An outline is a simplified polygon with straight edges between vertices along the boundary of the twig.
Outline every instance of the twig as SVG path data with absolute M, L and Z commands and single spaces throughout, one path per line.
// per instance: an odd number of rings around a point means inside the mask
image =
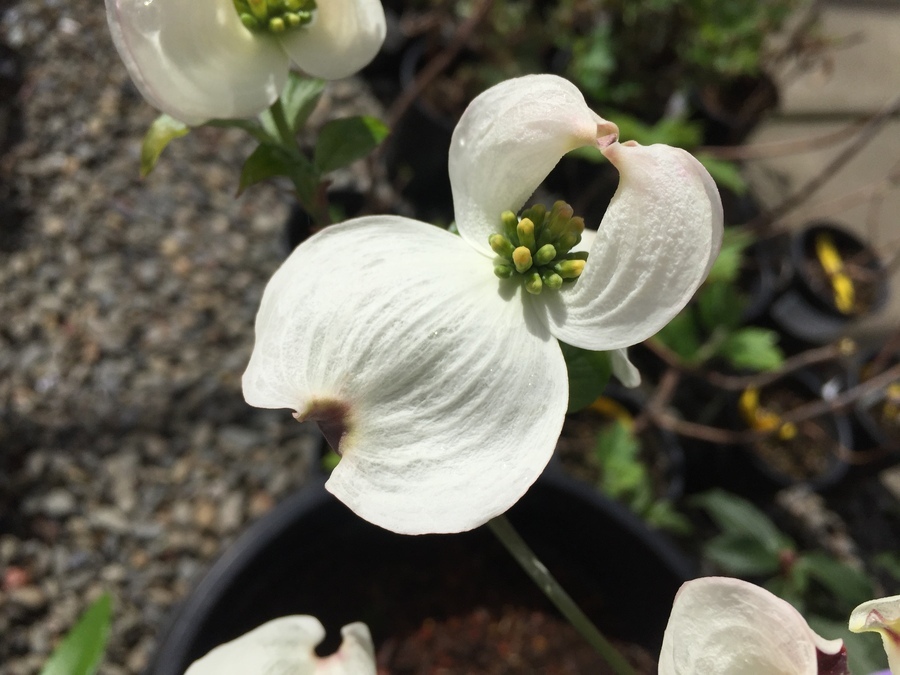
M 873 139 L 875 135 L 892 116 L 900 112 L 900 94 L 862 126 L 853 141 L 817 174 L 798 190 L 772 209 L 756 218 L 747 225 L 750 230 L 762 230 L 776 222 L 803 203 L 857 154 Z
M 473 14 L 465 21 L 459 25 L 448 45 L 437 55 L 429 61 L 423 69 L 419 72 L 411 86 L 404 90 L 392 105 L 388 112 L 388 124 L 391 129 L 395 128 L 397 124 L 412 104 L 432 81 L 446 69 L 465 45 L 478 25 L 484 19 L 494 0 L 481 0 Z
M 852 350 L 850 344 L 844 341 L 807 350 L 786 359 L 779 368 L 750 375 L 739 376 L 706 370 L 700 367 L 684 363 L 680 357 L 655 338 L 645 341 L 644 345 L 671 367 L 702 378 L 717 387 L 730 391 L 741 391 L 750 387 L 762 387 L 775 381 L 794 371 L 843 356 L 847 356 Z
M 697 154 L 707 154 L 723 160 L 749 160 L 793 155 L 828 147 L 842 140 L 846 140 L 849 134 L 857 133 L 863 122 L 855 122 L 839 130 L 800 139 L 792 139 L 747 145 L 737 146 L 702 146 L 696 149 Z

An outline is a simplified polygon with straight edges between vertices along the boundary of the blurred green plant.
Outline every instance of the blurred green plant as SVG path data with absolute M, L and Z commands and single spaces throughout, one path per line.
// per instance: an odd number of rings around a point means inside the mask
M 851 674 L 863 675 L 886 668 L 885 654 L 878 640 L 861 639 L 847 630 L 847 617 L 857 605 L 870 599 L 876 595 L 873 583 L 866 574 L 820 551 L 800 551 L 796 543 L 773 523 L 768 516 L 750 502 L 730 493 L 717 489 L 692 497 L 689 503 L 704 510 L 721 532 L 702 544 L 702 554 L 705 560 L 727 575 L 764 580 L 763 586 L 796 607 L 807 619 L 811 627 L 825 637 L 843 639 L 847 643 Z
M 112 600 L 110 594 L 103 594 L 86 610 L 55 650 L 39 675 L 93 675 L 97 672 L 105 650 L 111 622 Z
M 624 421 L 617 419 L 604 426 L 597 435 L 594 456 L 602 471 L 597 488 L 608 496 L 624 504 L 650 526 L 680 534 L 688 534 L 692 530 L 690 522 L 685 516 L 677 511 L 671 501 L 657 496 L 650 470 L 642 457 L 641 441 L 631 426 Z
M 742 315 L 746 301 L 739 287 L 741 265 L 747 248 L 754 240 L 750 234 L 738 228 L 728 228 L 725 232 L 721 251 L 706 280 L 690 304 L 653 338 L 675 353 L 688 365 L 699 366 L 716 357 L 726 360 L 732 367 L 742 370 L 760 371 L 777 369 L 782 363 L 785 357 L 778 345 L 778 334 L 774 331 L 758 327 L 742 325 Z

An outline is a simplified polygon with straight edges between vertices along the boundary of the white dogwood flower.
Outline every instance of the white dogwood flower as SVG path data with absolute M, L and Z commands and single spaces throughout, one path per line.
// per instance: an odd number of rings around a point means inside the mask
M 849 673 L 846 667 L 846 653 L 841 640 L 826 640 L 815 633 L 792 605 L 760 587 L 738 579 L 722 577 L 707 577 L 686 582 L 677 593 L 663 639 L 658 670 L 659 675 L 759 675 L 817 675 L 821 672 Z
M 900 675 L 900 596 L 893 596 L 869 601 L 860 605 L 853 610 L 849 622 L 849 629 L 853 632 L 877 632 L 881 635 L 891 672 L 895 675 Z
M 286 82 L 291 61 L 314 78 L 337 79 L 354 73 L 370 62 L 381 47 L 386 33 L 385 15 L 380 0 L 106 0 L 107 18 L 114 42 L 136 86 L 153 106 L 188 125 L 196 125 L 213 118 L 244 118 L 259 114 L 278 98 Z
M 272 620 L 242 636 L 215 648 L 188 668 L 185 675 L 376 675 L 376 665 L 372 640 L 368 627 L 363 623 L 352 623 L 342 628 L 342 642 L 338 651 L 329 657 L 318 657 L 314 649 L 325 638 L 325 629 L 315 616 L 295 615 Z
M 568 405 L 567 368 L 557 340 L 589 350 L 622 350 L 654 334 L 682 309 L 704 278 L 717 254 L 722 236 L 722 208 L 715 184 L 699 162 L 681 149 L 616 142 L 617 127 L 593 113 L 572 83 L 552 75 L 534 75 L 506 81 L 479 95 L 464 113 L 453 135 L 449 166 L 459 236 L 425 223 L 396 216 L 365 217 L 328 227 L 299 246 L 269 281 L 256 320 L 256 343 L 242 383 L 246 402 L 262 408 L 294 408 L 298 420 L 315 420 L 342 457 L 325 486 L 362 518 L 402 534 L 471 530 L 509 509 L 538 477 L 552 455 Z M 596 146 L 620 170 L 620 185 L 585 256 L 573 251 L 584 225 L 566 207 L 525 210 L 532 218 L 513 216 L 564 154 L 580 146 Z M 633 379 L 627 363 L 618 360 L 616 372 Z

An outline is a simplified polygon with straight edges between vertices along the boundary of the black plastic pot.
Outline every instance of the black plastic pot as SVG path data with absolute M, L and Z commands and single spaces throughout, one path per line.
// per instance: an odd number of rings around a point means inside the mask
M 900 422 L 894 418 L 886 419 L 886 405 L 894 405 L 894 396 L 888 388 L 874 390 L 857 400 L 853 408 L 853 416 L 858 436 L 857 450 L 868 455 L 853 471 L 859 474 L 871 474 L 900 462 Z M 890 353 L 882 363 L 874 363 L 879 356 L 878 351 L 868 351 L 863 354 L 851 371 L 853 378 L 850 383 L 852 387 L 883 371 L 900 363 L 900 352 Z
M 833 341 L 844 335 L 850 323 L 868 314 L 876 313 L 887 301 L 888 293 L 887 277 L 877 256 L 870 246 L 838 225 L 830 222 L 817 222 L 809 225 L 793 237 L 790 250 L 793 273 L 793 283 L 773 303 L 770 310 L 771 319 L 787 334 L 794 339 L 799 349 L 811 345 L 822 345 Z M 823 233 L 829 233 L 845 261 L 850 258 L 859 259 L 861 267 L 871 274 L 872 282 L 866 285 L 867 296 L 864 301 L 865 305 L 854 313 L 844 313 L 837 308 L 829 289 L 823 286 L 820 274 L 816 274 L 815 251 L 816 237 Z
M 547 601 L 485 528 L 457 535 L 401 536 L 381 529 L 358 518 L 316 483 L 285 501 L 249 529 L 214 565 L 173 617 L 147 675 L 181 675 L 187 666 L 214 646 L 231 639 L 272 618 L 300 612 L 317 616 L 329 630 L 324 652 L 336 646 L 341 625 L 358 620 L 368 622 L 377 645 L 393 635 L 414 629 L 427 619 L 456 615 L 493 594 L 493 583 L 512 584 L 513 593 L 498 600 L 546 610 Z M 602 498 L 595 490 L 558 472 L 548 470 L 508 515 L 534 550 L 589 615 L 612 635 L 657 651 L 675 593 L 682 582 L 693 575 L 693 569 L 665 539 L 649 530 L 625 509 Z M 460 580 L 454 569 L 478 570 Z M 440 588 L 440 603 L 426 602 Z
M 761 491 L 770 491 L 801 484 L 817 491 L 825 490 L 834 486 L 848 473 L 848 464 L 836 454 L 825 457 L 826 464 L 820 472 L 802 478 L 785 472 L 777 464 L 767 460 L 761 443 L 739 447 L 740 453 L 745 459 L 741 463 L 748 469 L 741 482 L 745 485 L 755 485 Z M 802 370 L 791 374 L 760 390 L 760 403 L 765 406 L 767 397 L 780 388 L 791 392 L 807 402 L 831 398 L 845 387 L 845 380 L 837 376 L 824 380 L 811 371 Z M 852 450 L 854 441 L 850 419 L 845 413 L 835 412 L 815 418 L 816 425 L 831 441 L 848 450 Z M 739 419 L 736 408 L 737 400 L 730 411 L 735 421 L 735 428 L 747 428 L 747 423 Z M 802 423 L 798 427 L 798 434 L 804 434 Z

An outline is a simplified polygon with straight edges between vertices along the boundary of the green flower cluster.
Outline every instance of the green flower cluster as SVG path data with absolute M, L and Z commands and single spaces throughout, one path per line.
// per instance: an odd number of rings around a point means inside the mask
M 282 33 L 287 30 L 308 24 L 312 19 L 316 5 L 315 0 L 233 0 L 233 4 L 245 27 L 253 31 L 267 31 L 273 33 Z
M 545 287 L 555 290 L 561 288 L 565 282 L 574 282 L 581 274 L 588 256 L 587 252 L 569 252 L 580 242 L 585 225 L 582 217 L 573 217 L 573 209 L 566 202 L 557 201 L 549 211 L 544 205 L 536 204 L 524 210 L 520 219 L 511 210 L 501 214 L 502 233 L 492 234 L 489 238 L 490 247 L 499 257 L 494 267 L 494 272 L 499 278 L 508 279 L 517 276 L 523 280 L 526 291 L 535 295 L 540 294 Z

